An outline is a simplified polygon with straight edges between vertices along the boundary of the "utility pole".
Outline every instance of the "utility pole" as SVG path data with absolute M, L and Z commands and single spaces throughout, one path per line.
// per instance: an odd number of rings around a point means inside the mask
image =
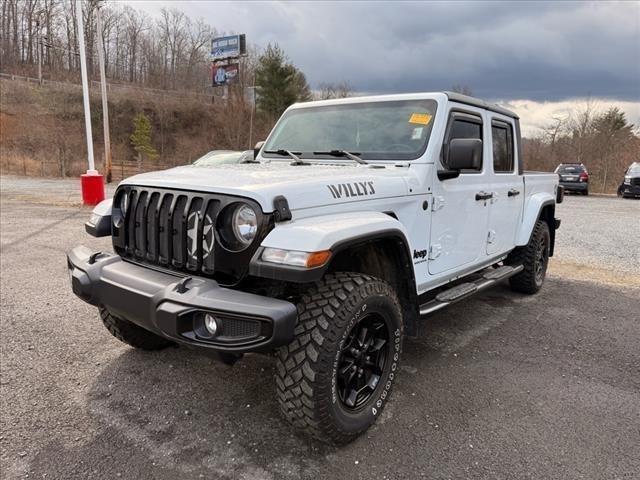
M 89 92 L 85 50 L 84 36 L 83 15 L 82 4 L 81 0 L 76 0 L 76 4 L 78 36 L 79 52 L 81 67 L 81 71 L 83 94 L 83 100 L 88 158 L 88 169 L 86 174 L 81 175 L 81 180 L 83 203 L 87 205 L 94 205 L 104 200 L 105 196 L 103 177 L 95 168 L 90 111 Z
M 97 29 L 98 52 L 101 83 L 101 91 L 103 114 L 104 147 L 105 157 L 105 174 L 107 183 L 111 183 L 112 179 L 112 162 L 110 144 L 110 137 L 106 78 L 104 53 L 102 17 L 102 11 L 101 6 L 97 9 L 96 15 Z
M 248 88 L 252 90 L 252 102 L 250 115 L 249 138 L 249 144 L 248 146 L 250 150 L 254 148 L 253 142 L 252 144 L 253 134 L 254 114 L 256 106 L 256 95 L 255 76 L 254 72 L 253 86 Z
M 81 74 L 83 93 L 83 101 L 87 144 L 88 158 L 88 172 L 97 172 L 95 169 L 94 156 L 92 140 L 92 133 L 89 96 L 88 80 L 85 49 L 82 4 L 81 0 L 76 0 L 77 22 L 78 34 L 79 52 L 81 68 Z

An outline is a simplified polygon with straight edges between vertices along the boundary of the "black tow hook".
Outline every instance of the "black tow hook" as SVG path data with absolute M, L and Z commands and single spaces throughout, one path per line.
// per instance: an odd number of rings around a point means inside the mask
M 188 289 L 186 285 L 187 285 L 188 282 L 192 280 L 192 277 L 185 277 L 176 284 L 175 291 L 176 291 L 181 294 L 185 293 Z
M 99 251 L 91 254 L 89 258 L 87 263 L 91 265 L 96 263 L 97 259 L 102 253 L 103 252 Z

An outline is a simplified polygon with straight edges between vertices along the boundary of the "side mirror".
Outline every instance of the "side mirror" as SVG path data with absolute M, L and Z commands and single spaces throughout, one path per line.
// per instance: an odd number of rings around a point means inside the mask
M 469 169 L 480 169 L 482 164 L 482 148 L 483 144 L 481 139 L 456 138 L 450 141 L 448 151 L 446 162 L 447 166 L 451 170 L 457 171 Z
M 254 154 L 254 160 L 256 159 L 260 151 L 264 145 L 265 143 L 264 141 L 260 141 L 256 143 L 253 150 Z

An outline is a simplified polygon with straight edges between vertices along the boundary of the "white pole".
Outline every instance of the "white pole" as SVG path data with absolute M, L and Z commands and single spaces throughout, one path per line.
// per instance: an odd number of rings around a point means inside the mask
M 252 87 L 248 87 L 252 90 L 252 102 L 250 114 L 249 138 L 249 143 L 248 148 L 253 150 L 254 146 L 252 142 L 253 138 L 253 130 L 254 116 L 256 100 L 256 95 L 255 76 L 254 79 L 254 84 Z
M 83 23 L 82 0 L 76 0 L 76 8 L 79 48 L 79 52 L 81 67 L 81 72 L 83 92 L 83 97 L 87 145 L 88 157 L 88 174 L 97 174 L 95 167 L 93 150 L 89 98 L 89 93 L 86 62 L 85 52 L 84 33 Z
M 98 51 L 101 81 L 101 90 L 103 114 L 103 125 L 105 149 L 105 168 L 106 182 L 110 183 L 112 179 L 112 164 L 110 144 L 109 118 L 107 97 L 105 68 L 104 49 L 102 33 L 102 27 L 101 8 L 98 8 L 96 14 L 97 28 Z

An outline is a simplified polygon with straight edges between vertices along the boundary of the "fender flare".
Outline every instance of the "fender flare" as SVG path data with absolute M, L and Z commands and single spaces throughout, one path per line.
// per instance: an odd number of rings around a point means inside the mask
M 517 233 L 515 243 L 516 246 L 522 246 L 528 244 L 534 229 L 536 223 L 540 217 L 542 210 L 549 205 L 555 206 L 555 198 L 552 194 L 544 192 L 539 192 L 530 197 L 524 208 L 523 215 L 523 219 Z
M 261 256 L 264 249 L 269 247 L 295 251 L 314 252 L 328 250 L 332 251 L 332 258 L 341 251 L 356 245 L 382 239 L 395 238 L 403 244 L 409 259 L 411 258 L 411 249 L 404 226 L 395 218 L 380 212 L 361 211 L 304 218 L 300 220 L 278 224 L 264 239 L 250 262 L 249 273 L 253 276 L 297 283 L 305 283 L 317 281 L 321 279 L 331 262 L 319 267 L 312 269 L 262 262 Z M 414 277 L 413 262 L 410 274 Z

